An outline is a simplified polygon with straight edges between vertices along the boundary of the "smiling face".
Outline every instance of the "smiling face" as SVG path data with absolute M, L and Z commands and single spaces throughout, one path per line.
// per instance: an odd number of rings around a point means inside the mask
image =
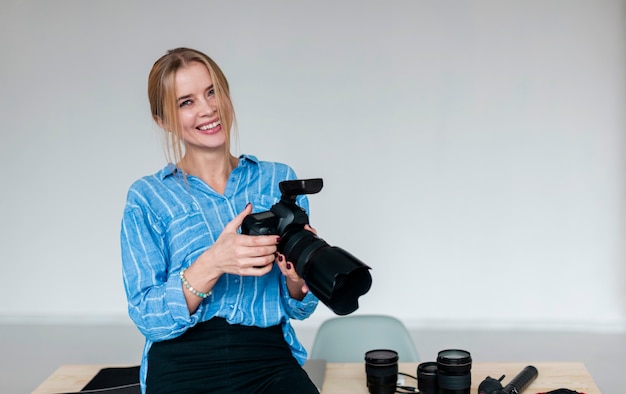
M 165 132 L 164 136 L 170 162 L 181 163 L 181 159 L 189 154 L 194 155 L 201 152 L 213 152 L 218 153 L 221 148 L 225 161 L 230 159 L 230 140 L 233 126 L 236 122 L 235 115 L 231 100 L 228 81 L 219 67 L 211 58 L 199 51 L 187 48 L 177 48 L 169 51 L 155 62 L 148 77 L 148 96 L 152 117 Z
M 178 110 L 178 121 L 184 142 L 186 153 L 191 154 L 199 150 L 208 150 L 223 149 L 227 141 L 227 133 L 221 124 L 214 84 L 208 70 L 204 64 L 197 62 L 193 62 L 186 66 L 181 68 L 176 72 L 175 81 L 176 103 Z

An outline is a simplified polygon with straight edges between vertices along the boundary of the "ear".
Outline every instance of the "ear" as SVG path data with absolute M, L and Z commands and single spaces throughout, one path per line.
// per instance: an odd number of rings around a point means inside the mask
M 153 120 L 157 123 L 159 127 L 165 130 L 167 130 L 164 123 L 160 117 L 156 115 L 153 115 Z

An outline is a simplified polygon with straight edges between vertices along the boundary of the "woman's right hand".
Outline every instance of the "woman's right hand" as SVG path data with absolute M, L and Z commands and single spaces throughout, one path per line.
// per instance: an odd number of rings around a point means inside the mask
M 246 216 L 252 213 L 252 205 L 248 204 L 243 211 L 227 224 L 213 246 L 206 250 L 184 273 L 185 279 L 195 289 L 204 293 L 209 293 L 221 275 L 225 273 L 247 276 L 261 276 L 267 274 L 272 268 L 276 258 L 277 248 L 279 237 L 275 235 L 261 236 L 256 236 L 240 234 L 238 230 Z M 202 300 L 183 286 L 187 304 L 191 314 L 195 311 Z
M 275 261 L 279 239 L 278 235 L 266 235 L 258 236 L 240 234 L 238 230 L 241 226 L 245 217 L 252 213 L 252 206 L 249 202 L 242 212 L 237 215 L 232 221 L 227 224 L 213 246 L 205 252 L 206 256 L 206 265 L 216 270 L 219 274 L 226 273 L 235 274 L 243 276 L 262 276 L 270 271 Z

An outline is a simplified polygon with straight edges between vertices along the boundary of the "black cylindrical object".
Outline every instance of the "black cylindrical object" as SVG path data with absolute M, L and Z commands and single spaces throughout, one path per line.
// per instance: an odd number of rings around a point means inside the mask
M 365 365 L 367 384 L 368 389 L 370 394 L 393 394 L 396 390 L 398 370 L 398 355 L 395 351 L 387 349 L 374 349 L 365 353 Z
M 331 246 L 312 232 L 304 228 L 310 222 L 306 211 L 296 204 L 298 195 L 318 193 L 324 184 L 321 178 L 305 180 L 292 180 L 279 182 L 279 187 L 282 194 L 280 201 L 272 206 L 270 210 L 249 215 L 244 218 L 241 227 L 241 233 L 247 235 L 277 235 L 281 239 L 277 247 L 279 253 L 284 254 L 287 260 L 293 263 L 296 271 L 305 282 L 312 293 L 338 315 L 347 315 L 358 309 L 358 298 L 368 292 L 372 283 L 370 268 L 353 255 L 338 247 Z
M 533 365 L 527 366 L 517 375 L 504 387 L 503 392 L 509 394 L 516 393 L 520 393 L 539 375 L 537 370 Z
M 281 237 L 281 241 L 278 246 L 278 250 L 285 255 L 286 259 L 294 264 L 296 271 L 306 282 L 311 292 L 315 295 L 334 312 L 339 315 L 346 315 L 355 311 L 358 307 L 358 297 L 368 292 L 371 286 L 372 280 L 369 272 L 370 268 L 348 252 L 338 247 L 331 246 L 311 232 L 303 229 L 287 230 Z
M 456 349 L 447 349 L 439 352 L 437 357 L 438 385 L 438 394 L 470 394 L 471 382 L 471 367 L 472 361 L 470 353 L 464 350 Z
M 417 381 L 418 389 L 420 394 L 437 394 L 438 387 L 437 382 L 437 362 L 423 362 L 418 365 L 417 370 Z

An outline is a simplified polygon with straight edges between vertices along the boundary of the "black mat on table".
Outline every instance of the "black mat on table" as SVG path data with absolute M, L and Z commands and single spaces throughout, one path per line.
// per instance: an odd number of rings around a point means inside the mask
M 62 394 L 86 394 L 90 393 L 133 394 L 140 394 L 139 373 L 139 366 L 133 366 L 131 367 L 112 367 L 101 369 L 81 391 Z

